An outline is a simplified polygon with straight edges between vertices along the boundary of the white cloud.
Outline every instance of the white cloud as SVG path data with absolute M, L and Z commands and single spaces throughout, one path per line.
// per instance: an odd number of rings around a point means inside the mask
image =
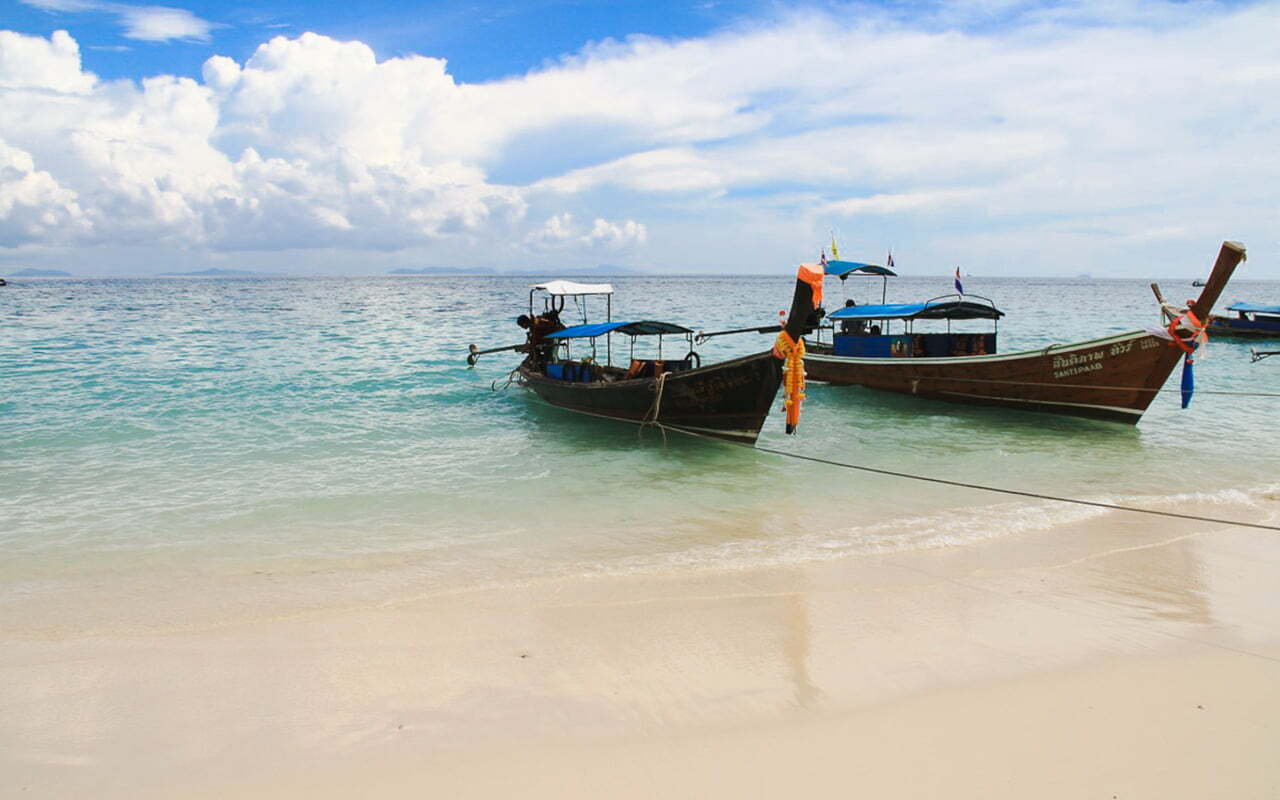
M 621 223 L 613 223 L 601 218 L 596 218 L 593 223 L 592 229 L 587 238 L 590 243 L 617 250 L 636 244 L 643 244 L 647 238 L 647 230 L 645 225 L 632 220 L 627 220 Z
M 577 226 L 571 213 L 564 212 L 548 218 L 543 225 L 526 236 L 524 244 L 531 249 L 543 252 L 562 249 L 588 247 L 594 252 L 601 248 L 616 252 L 644 244 L 647 238 L 647 229 L 645 225 L 630 219 L 620 222 L 614 222 L 601 218 L 595 218 L 589 229 Z
M 82 229 L 84 221 L 75 193 L 64 188 L 47 172 L 36 170 L 31 155 L 0 140 L 0 239 L 12 244 L 20 244 L 41 239 L 57 232 L 72 229 Z
M 64 93 L 87 93 L 97 82 L 94 75 L 82 71 L 78 44 L 67 32 L 59 30 L 53 33 L 48 40 L 26 36 L 9 31 L 0 31 L 0 89 L 46 89 Z
M 560 246 L 573 239 L 572 226 L 573 228 L 572 214 L 566 212 L 551 216 L 542 227 L 530 233 L 526 238 L 526 244 L 533 247 L 553 247 Z
M 0 134 L 77 197 L 86 225 L 46 233 L 50 245 L 162 245 L 215 250 L 273 250 L 314 247 L 393 250 L 512 223 L 524 216 L 525 204 L 517 190 L 488 184 L 478 167 L 434 155 L 406 132 L 425 109 L 408 101 L 426 77 L 451 87 L 438 62 L 418 58 L 392 62 L 382 72 L 364 45 L 344 45 L 310 34 L 293 43 L 281 39 L 263 46 L 243 68 L 226 58 L 211 58 L 205 68 L 205 85 L 186 78 L 156 77 L 141 83 L 58 80 L 64 92 L 51 95 L 21 68 L 0 72 L 0 86 L 9 87 L 0 106 Z M 63 33 L 48 41 L 12 35 L 21 53 L 60 63 L 78 55 Z M 408 108 L 396 127 L 397 106 Z M 238 145 L 231 153 L 219 147 L 229 142 Z
M 904 259 L 951 261 L 952 251 L 994 254 L 1025 270 L 1079 269 L 1079 255 L 1034 248 L 1034 242 L 1061 242 L 1135 263 L 1149 263 L 1230 237 L 1259 246 L 1277 250 L 1275 185 L 1280 181 L 1280 75 L 1273 38 L 1280 14 L 1275 1 L 1242 7 L 1117 1 L 1058 4 L 1052 11 L 994 0 L 976 5 L 939 4 L 925 20 L 905 20 L 868 7 L 846 17 L 806 14 L 681 42 L 639 37 L 602 43 L 530 74 L 485 84 L 457 84 L 442 59 L 413 55 L 379 61 L 368 45 L 309 34 L 265 42 L 243 64 L 221 55 L 206 60 L 200 81 L 161 76 L 140 82 L 101 81 L 81 68 L 77 44 L 63 31 L 45 39 L 0 31 L 0 136 L 22 164 L 3 173 L 0 218 L 32 246 L 155 245 L 211 252 L 323 248 L 353 253 L 418 249 L 463 264 L 561 263 L 609 249 L 636 266 L 677 267 L 689 260 L 765 270 L 809 256 L 829 226 L 839 225 L 853 248 L 880 254 L 891 242 Z M 41 0 L 68 10 L 102 7 L 83 0 Z M 38 209 L 75 224 L 40 227 Z
M 711 158 L 700 154 L 692 148 L 663 148 L 631 155 L 606 164 L 579 169 L 539 182 L 535 187 L 563 193 L 577 193 L 605 184 L 613 184 L 640 192 L 660 193 L 722 190 L 727 182 L 728 172 L 726 163 L 713 163 Z
M 198 17 L 188 10 L 170 7 L 148 5 L 144 6 L 94 0 L 21 0 L 26 4 L 52 12 L 71 13 L 97 12 L 111 14 L 118 18 L 124 29 L 124 36 L 135 40 L 160 42 L 173 40 L 210 41 L 212 29 L 223 26 Z
M 211 22 L 201 19 L 184 9 L 150 6 L 133 7 L 109 4 L 114 12 L 118 14 L 125 28 L 124 35 L 128 38 L 145 41 L 165 41 L 176 39 L 207 41 L 211 38 L 210 31 L 216 26 Z
M 852 198 L 828 203 L 822 210 L 838 216 L 854 216 L 864 214 L 891 214 L 906 211 L 941 210 L 980 199 L 978 191 L 972 190 L 941 190 L 898 194 L 878 194 L 868 197 Z

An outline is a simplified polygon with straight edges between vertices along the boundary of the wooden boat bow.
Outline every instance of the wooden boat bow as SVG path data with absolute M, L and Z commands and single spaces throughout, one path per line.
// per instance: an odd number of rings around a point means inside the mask
M 1237 241 L 1224 241 L 1210 276 L 1200 294 L 1192 306 L 1193 311 L 1201 323 L 1207 324 L 1209 316 L 1214 306 L 1238 265 L 1247 258 L 1245 246 Z

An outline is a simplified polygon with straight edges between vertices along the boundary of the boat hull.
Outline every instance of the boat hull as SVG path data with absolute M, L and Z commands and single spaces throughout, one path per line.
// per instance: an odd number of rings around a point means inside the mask
M 665 379 L 649 378 L 581 383 L 550 379 L 526 363 L 519 368 L 520 381 L 526 389 L 553 406 L 589 415 L 638 424 L 656 421 L 663 426 L 739 442 L 754 443 L 775 398 L 782 378 L 780 361 L 766 352 L 687 371 L 668 374 Z
M 1280 321 L 1273 322 L 1269 319 L 1250 320 L 1218 316 L 1211 316 L 1208 328 L 1210 336 L 1220 336 L 1232 338 L 1247 338 L 1251 339 L 1266 338 L 1280 338 Z
M 1168 340 L 1141 331 L 1100 339 L 1015 353 L 964 357 L 915 358 L 853 358 L 832 355 L 829 345 L 812 344 L 804 362 L 809 380 L 838 385 L 851 385 L 947 401 L 1003 407 L 1136 424 L 1181 358 L 1182 352 Z

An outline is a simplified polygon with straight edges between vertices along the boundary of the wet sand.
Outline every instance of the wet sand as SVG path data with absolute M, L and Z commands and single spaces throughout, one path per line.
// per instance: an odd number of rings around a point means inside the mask
M 202 589 L 200 621 L 185 625 L 64 625 L 31 611 L 4 619 L 0 674 L 0 797 L 459 797 L 846 796 L 859 791 L 881 797 L 1273 797 L 1280 793 L 1280 542 L 1273 533 L 1109 516 L 978 546 L 738 569 L 569 579 L 464 592 L 402 596 L 268 616 L 214 615 L 217 587 Z M 83 604 L 111 607 L 116 589 L 86 587 Z M 174 596 L 163 618 L 181 617 L 182 596 Z M 246 605 L 228 586 L 227 608 Z M 57 615 L 77 605 L 64 597 Z M 290 590 L 306 594 L 305 577 Z

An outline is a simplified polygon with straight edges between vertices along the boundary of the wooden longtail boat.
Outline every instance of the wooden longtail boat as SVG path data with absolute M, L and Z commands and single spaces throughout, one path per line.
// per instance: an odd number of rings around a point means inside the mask
M 528 344 L 529 355 L 515 371 L 520 385 L 553 406 L 584 414 L 638 424 L 650 424 L 754 444 L 783 379 L 783 359 L 772 350 L 703 367 L 694 347 L 694 330 L 670 323 L 653 321 L 589 323 L 558 330 Z M 796 281 L 790 315 L 784 329 L 792 341 L 800 341 L 806 320 L 821 300 L 822 272 L 802 266 Z M 611 286 L 585 287 L 563 281 L 534 287 L 547 295 L 543 302 L 563 306 L 564 298 L 611 293 Z M 662 337 L 674 334 L 685 336 L 690 351 L 677 359 L 661 358 Z M 629 336 L 632 356 L 627 368 L 612 365 L 613 335 Z M 657 358 L 634 358 L 636 337 L 657 336 Z M 570 352 L 571 343 L 588 341 L 592 356 L 574 359 Z M 605 364 L 596 361 L 602 349 L 605 353 Z M 529 315 L 533 316 L 533 291 Z
M 1211 315 L 1208 330 L 1211 335 L 1245 338 L 1280 338 L 1280 305 L 1264 305 L 1253 303 L 1239 302 L 1227 307 L 1226 311 L 1236 313 L 1235 317 L 1220 315 Z
M 804 360 L 809 379 L 836 385 L 852 385 L 948 401 L 997 406 L 1136 424 L 1185 353 L 1171 335 L 1137 331 L 1093 340 L 1006 354 L 995 354 L 995 334 L 978 334 L 966 343 L 970 353 L 977 349 L 987 354 L 969 355 L 922 355 L 911 338 L 906 345 L 880 355 L 842 356 L 842 336 L 871 339 L 865 335 L 835 333 L 832 345 L 811 344 Z M 1204 321 L 1246 251 L 1239 243 L 1224 242 L 1211 275 L 1190 311 Z M 848 309 L 841 309 L 827 318 L 838 321 Z M 926 334 L 947 337 L 950 344 L 963 335 Z M 950 319 L 943 309 L 937 318 Z
M 667 371 L 665 377 L 629 378 L 623 368 L 600 365 L 589 373 L 590 379 L 582 382 L 555 377 L 527 362 L 518 367 L 521 384 L 552 406 L 585 414 L 640 424 L 656 422 L 666 427 L 706 434 L 719 438 L 754 443 L 775 398 L 782 376 L 780 362 L 769 351 L 701 368 L 689 368 L 686 360 L 649 360 Z

